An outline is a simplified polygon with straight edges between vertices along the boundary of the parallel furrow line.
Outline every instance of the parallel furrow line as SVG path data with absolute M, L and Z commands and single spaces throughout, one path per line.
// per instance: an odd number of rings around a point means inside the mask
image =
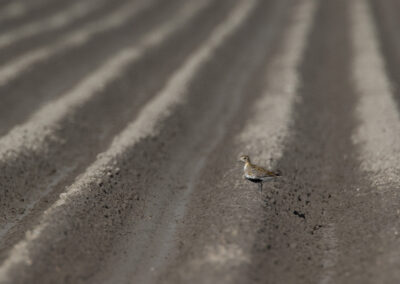
M 400 160 L 400 119 L 391 88 L 391 84 L 384 66 L 383 58 L 379 49 L 378 42 L 376 36 L 376 28 L 374 27 L 368 5 L 365 0 L 357 0 L 352 2 L 353 20 L 352 26 L 353 42 L 353 46 L 355 57 L 352 66 L 355 85 L 360 97 L 357 113 L 361 122 L 360 126 L 353 137 L 354 143 L 360 145 L 362 150 L 362 166 L 364 170 L 371 173 L 371 181 L 378 186 L 383 186 L 387 183 L 393 183 L 400 184 L 400 170 L 398 161 Z
M 37 7 L 41 5 L 45 4 L 50 1 L 48 0 L 37 0 L 33 1 L 22 1 L 25 2 L 19 1 L 12 1 L 3 8 L 0 11 L 0 21 L 2 21 L 20 18 L 26 15 L 32 8 Z
M 285 38 L 282 52 L 276 57 L 269 68 L 264 93 L 254 104 L 254 109 L 253 114 L 248 120 L 243 131 L 236 138 L 237 144 L 248 153 L 261 158 L 265 161 L 273 160 L 276 161 L 282 156 L 283 146 L 283 141 L 287 137 L 289 126 L 291 122 L 290 117 L 293 105 L 297 97 L 296 97 L 299 86 L 299 79 L 298 68 L 305 49 L 307 35 L 309 34 L 312 25 L 313 15 L 315 11 L 315 1 L 311 0 L 304 2 L 293 20 L 296 24 L 290 30 L 288 34 Z
M 9 257 L 3 263 L 0 268 L 0 279 L 9 279 L 9 273 L 13 267 L 21 265 L 29 265 L 32 261 L 29 249 L 36 240 L 40 239 L 41 235 L 44 234 L 47 228 L 53 226 L 63 226 L 58 222 L 54 222 L 55 218 L 60 220 L 58 214 L 70 214 L 63 210 L 57 210 L 61 207 L 70 207 L 72 211 L 74 208 L 74 198 L 80 199 L 85 192 L 85 188 L 103 176 L 108 165 L 112 164 L 113 161 L 130 149 L 131 149 L 143 138 L 156 135 L 158 125 L 173 113 L 173 109 L 184 102 L 187 92 L 187 87 L 206 62 L 210 60 L 217 48 L 223 44 L 225 40 L 235 32 L 244 21 L 255 6 L 256 0 L 247 0 L 245 1 L 240 1 L 224 22 L 217 26 L 206 41 L 197 49 L 194 52 L 181 67 L 173 73 L 170 79 L 162 90 L 150 101 L 141 110 L 137 118 L 122 131 L 114 140 L 108 150 L 101 154 L 95 162 L 90 166 L 87 169 L 76 182 L 69 187 L 51 207 L 44 212 L 39 225 L 31 231 L 27 233 L 26 238 L 14 246 L 10 253 Z
M 361 167 L 373 187 L 373 193 L 378 193 L 378 204 L 370 205 L 379 208 L 379 215 L 373 218 L 383 218 L 379 225 L 380 230 L 376 233 L 376 224 L 373 229 L 374 234 L 378 233 L 380 244 L 376 244 L 380 254 L 373 260 L 375 273 L 371 274 L 378 277 L 371 282 L 380 283 L 398 283 L 400 275 L 396 271 L 400 261 L 398 233 L 400 229 L 398 203 L 400 180 L 400 118 L 389 77 L 386 70 L 383 56 L 377 38 L 377 29 L 372 19 L 372 13 L 366 0 L 355 0 L 350 2 L 353 16 L 351 28 L 353 49 L 355 57 L 352 63 L 352 71 L 354 84 L 359 97 L 356 113 L 360 123 L 352 137 L 355 145 L 359 146 Z
M 85 78 L 71 90 L 63 95 L 58 99 L 45 105 L 35 113 L 32 116 L 26 123 L 12 129 L 9 134 L 0 139 L 0 162 L 7 164 L 11 160 L 22 154 L 29 157 L 33 152 L 40 153 L 45 150 L 48 146 L 46 142 L 54 136 L 60 122 L 67 117 L 72 116 L 76 109 L 88 102 L 116 79 L 121 76 L 126 69 L 137 61 L 144 55 L 146 51 L 159 45 L 193 17 L 197 13 L 207 5 L 211 1 L 205 0 L 187 4 L 180 10 L 176 12 L 176 17 L 168 23 L 156 28 L 134 45 L 124 49 L 108 60 L 96 70 Z M 52 189 L 48 187 L 47 190 L 41 191 L 40 197 L 45 195 Z M 20 219 L 30 212 L 26 209 L 26 213 L 19 216 Z M 8 231 L 0 230 L 0 237 Z M 8 223 L 7 230 L 12 226 Z M 32 151 L 25 152 L 28 148 Z
M 136 44 L 120 51 L 114 56 L 109 59 L 93 72 L 83 79 L 77 85 L 57 99 L 46 104 L 33 114 L 24 124 L 14 127 L 7 135 L 0 139 L 0 162 L 19 155 L 22 150 L 29 148 L 39 151 L 45 147 L 44 141 L 53 134 L 56 129 L 57 123 L 70 114 L 78 107 L 84 104 L 122 74 L 127 67 L 131 65 L 141 57 L 147 50 L 160 44 L 170 35 L 185 22 L 191 18 L 196 11 L 202 7 L 208 1 L 199 1 L 200 5 L 186 5 L 182 12 L 182 17 L 176 17 L 168 23 L 150 32 Z
M 89 1 L 78 2 L 72 5 L 65 10 L 59 12 L 42 19 L 37 20 L 26 24 L 15 29 L 11 30 L 6 33 L 0 35 L 0 49 L 15 43 L 25 38 L 31 37 L 37 35 L 41 33 L 59 29 L 68 25 L 72 23 L 76 20 L 82 18 L 86 16 L 92 11 L 96 9 L 97 7 L 101 7 L 105 0 L 98 1 L 88 0 Z
M 22 55 L 8 63 L 0 67 L 0 86 L 5 85 L 38 62 L 46 60 L 58 53 L 68 49 L 82 45 L 91 40 L 96 34 L 117 28 L 125 24 L 130 19 L 141 12 L 143 10 L 154 4 L 155 0 L 146 1 L 142 0 L 131 2 L 129 2 L 103 18 L 96 20 L 74 30 L 65 35 L 60 39 L 53 43 L 46 46 L 37 48 Z

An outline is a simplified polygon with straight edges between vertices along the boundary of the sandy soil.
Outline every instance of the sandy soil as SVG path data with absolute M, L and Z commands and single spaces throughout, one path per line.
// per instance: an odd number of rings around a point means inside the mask
M 396 1 L 248 0 L 199 1 L 171 0 L 74 1 L 48 0 L 21 1 L 2 0 L 0 7 L 0 283 L 400 283 L 400 252 L 398 194 L 400 183 L 400 125 L 398 88 L 400 53 L 397 32 L 400 22 L 395 12 L 399 5 Z M 238 161 L 239 154 L 248 154 L 256 164 L 283 171 L 282 177 L 264 185 L 262 193 L 257 186 L 243 179 L 242 166 Z

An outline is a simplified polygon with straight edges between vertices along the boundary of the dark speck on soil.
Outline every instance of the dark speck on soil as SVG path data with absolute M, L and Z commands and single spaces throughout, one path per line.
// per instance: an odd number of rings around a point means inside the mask
M 313 235 L 315 232 L 316 231 L 323 227 L 323 225 L 315 225 L 310 233 Z
M 313 229 L 313 230 L 317 230 L 323 227 L 322 225 L 315 225 Z
M 296 210 L 295 211 L 294 209 L 293 214 L 296 215 L 301 218 L 305 219 L 305 214 L 303 213 L 301 213 Z

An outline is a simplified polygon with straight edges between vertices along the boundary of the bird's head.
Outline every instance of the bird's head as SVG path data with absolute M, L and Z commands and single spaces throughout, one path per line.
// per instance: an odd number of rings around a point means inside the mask
M 245 155 L 241 155 L 239 158 L 239 161 L 246 163 L 250 162 L 250 160 L 249 156 Z

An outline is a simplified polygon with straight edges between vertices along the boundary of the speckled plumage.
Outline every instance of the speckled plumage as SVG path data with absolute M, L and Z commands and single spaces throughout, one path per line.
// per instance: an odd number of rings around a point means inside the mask
M 248 180 L 255 183 L 259 183 L 260 185 L 260 190 L 262 190 L 262 184 L 263 182 L 272 180 L 281 175 L 280 171 L 270 171 L 263 168 L 254 164 L 252 164 L 249 157 L 245 155 L 242 155 L 239 160 L 245 163 L 244 168 L 244 177 Z

